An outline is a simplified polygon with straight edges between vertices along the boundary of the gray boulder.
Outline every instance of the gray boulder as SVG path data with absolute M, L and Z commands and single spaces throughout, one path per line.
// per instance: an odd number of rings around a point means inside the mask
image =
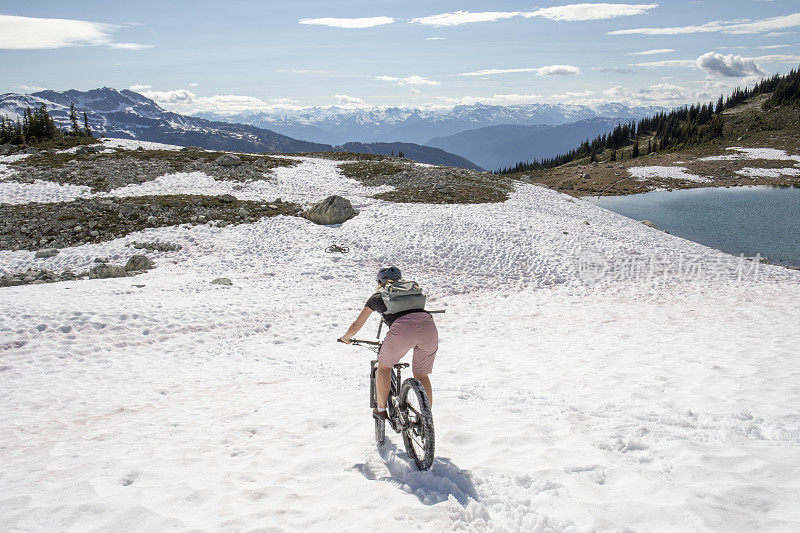
M 640 223 L 645 225 L 649 227 L 657 229 L 657 228 L 656 224 L 652 221 L 648 220 L 641 220 Z
M 217 278 L 210 282 L 213 284 L 228 286 L 232 286 L 233 285 L 232 281 L 228 278 Z
M 143 271 L 148 270 L 154 267 L 153 261 L 146 256 L 142 255 L 134 255 L 130 257 L 125 266 L 125 271 Z
M 226 154 L 221 156 L 215 160 L 216 164 L 225 167 L 234 167 L 240 164 L 242 160 L 238 156 L 231 154 Z
M 325 225 L 340 224 L 359 214 L 352 206 L 350 201 L 338 195 L 332 195 L 317 203 L 308 210 L 305 214 L 308 219 L 317 224 Z
M 127 272 L 124 267 L 104 264 L 100 264 L 90 269 L 88 278 L 93 279 L 119 278 L 127 276 Z
M 44 248 L 46 249 L 41 249 L 36 252 L 35 258 L 47 258 L 56 256 L 59 252 L 59 250 L 55 248 Z
M 230 194 L 224 194 L 216 196 L 217 200 L 223 203 L 231 203 L 236 202 L 237 198 L 234 196 Z

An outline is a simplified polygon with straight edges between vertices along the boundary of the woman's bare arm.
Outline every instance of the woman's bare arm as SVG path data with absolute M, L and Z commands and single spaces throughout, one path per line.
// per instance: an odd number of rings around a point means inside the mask
M 356 319 L 351 325 L 347 331 L 345 335 L 340 338 L 341 341 L 349 344 L 351 339 L 363 326 L 366 322 L 373 310 L 365 306 L 360 313 Z

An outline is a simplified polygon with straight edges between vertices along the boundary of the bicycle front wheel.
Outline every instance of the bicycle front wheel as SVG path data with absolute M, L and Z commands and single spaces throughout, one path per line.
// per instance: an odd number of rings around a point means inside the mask
M 435 440 L 434 427 L 431 407 L 426 393 L 422 385 L 417 379 L 409 378 L 403 382 L 400 395 L 400 409 L 406 422 L 402 431 L 403 439 L 407 454 L 414 460 L 419 470 L 429 470 L 433 464 L 435 448 Z

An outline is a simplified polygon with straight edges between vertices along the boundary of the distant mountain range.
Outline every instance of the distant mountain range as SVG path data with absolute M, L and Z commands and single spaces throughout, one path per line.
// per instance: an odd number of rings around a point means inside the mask
M 546 125 L 555 126 L 600 117 L 610 118 L 619 121 L 641 118 L 666 110 L 660 107 L 630 107 L 620 104 L 607 104 L 592 108 L 588 106 L 556 104 L 533 104 L 505 106 L 476 104 L 467 106 L 463 105 L 444 110 L 424 110 L 415 108 L 359 109 L 347 109 L 338 107 L 320 108 L 309 108 L 297 111 L 282 110 L 224 115 L 200 112 L 198 116 L 214 120 L 249 124 L 310 141 L 337 144 L 349 141 L 372 142 L 407 142 L 426 145 L 432 138 L 448 136 L 475 129 L 501 125 Z
M 494 169 L 523 161 L 548 157 L 570 150 L 586 139 L 610 131 L 617 123 L 637 119 L 663 111 L 661 107 L 630 107 L 620 104 L 607 104 L 596 107 L 556 104 L 535 104 L 504 106 L 478 104 L 443 110 L 392 107 L 388 108 L 354 109 L 335 107 L 221 115 L 205 113 L 198 116 L 188 116 L 164 110 L 155 102 L 134 91 L 103 88 L 83 92 L 74 90 L 60 92 L 47 90 L 26 95 L 12 93 L 0 95 L 0 113 L 17 119 L 27 106 L 33 108 L 44 102 L 61 127 L 69 127 L 69 106 L 73 103 L 81 116 L 85 110 L 93 130 L 109 137 L 129 138 L 219 150 L 295 153 L 299 152 L 354 151 L 387 155 L 403 151 L 407 158 L 422 162 L 476 169 Z
M 300 140 L 253 125 L 209 120 L 166 111 L 153 101 L 136 92 L 126 90 L 118 91 L 109 87 L 85 91 L 70 90 L 61 92 L 46 90 L 27 95 L 12 93 L 0 95 L 0 114 L 18 121 L 27 107 L 35 108 L 44 103 L 60 128 L 69 128 L 69 107 L 73 103 L 81 118 L 86 111 L 90 127 L 104 136 L 166 143 L 182 146 L 199 146 L 207 149 L 249 152 L 277 152 L 281 153 L 355 151 L 388 155 L 402 151 L 407 158 L 425 163 L 463 167 L 478 170 L 482 169 L 465 158 L 447 153 L 438 148 L 402 143 L 355 144 L 336 147 L 329 144 Z
M 551 157 L 576 147 L 585 140 L 611 131 L 621 119 L 598 117 L 556 126 L 546 125 L 498 125 L 470 130 L 445 137 L 438 137 L 430 140 L 427 145 L 439 148 L 457 155 L 469 154 L 470 160 L 487 169 L 495 169 L 506 166 L 513 166 L 516 162 Z
M 640 119 L 665 110 L 661 107 L 631 107 L 613 102 L 595 107 L 558 104 L 535 104 L 504 106 L 478 104 L 457 106 L 447 110 L 426 110 L 394 107 L 385 109 L 310 108 L 297 111 L 278 110 L 266 112 L 225 115 L 202 113 L 198 115 L 209 119 L 249 124 L 310 141 L 337 144 L 350 140 L 366 142 L 404 142 L 436 147 L 466 158 L 484 168 L 494 169 L 521 161 L 553 156 L 573 148 L 588 138 L 610 131 L 620 122 Z

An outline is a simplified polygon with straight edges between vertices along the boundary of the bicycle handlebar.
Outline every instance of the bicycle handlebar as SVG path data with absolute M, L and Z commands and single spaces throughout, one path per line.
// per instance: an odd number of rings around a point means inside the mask
M 357 345 L 380 346 L 382 342 L 364 340 L 356 339 L 351 339 L 351 340 L 350 344 Z M 337 339 L 337 342 L 340 342 L 345 343 L 341 339 Z

